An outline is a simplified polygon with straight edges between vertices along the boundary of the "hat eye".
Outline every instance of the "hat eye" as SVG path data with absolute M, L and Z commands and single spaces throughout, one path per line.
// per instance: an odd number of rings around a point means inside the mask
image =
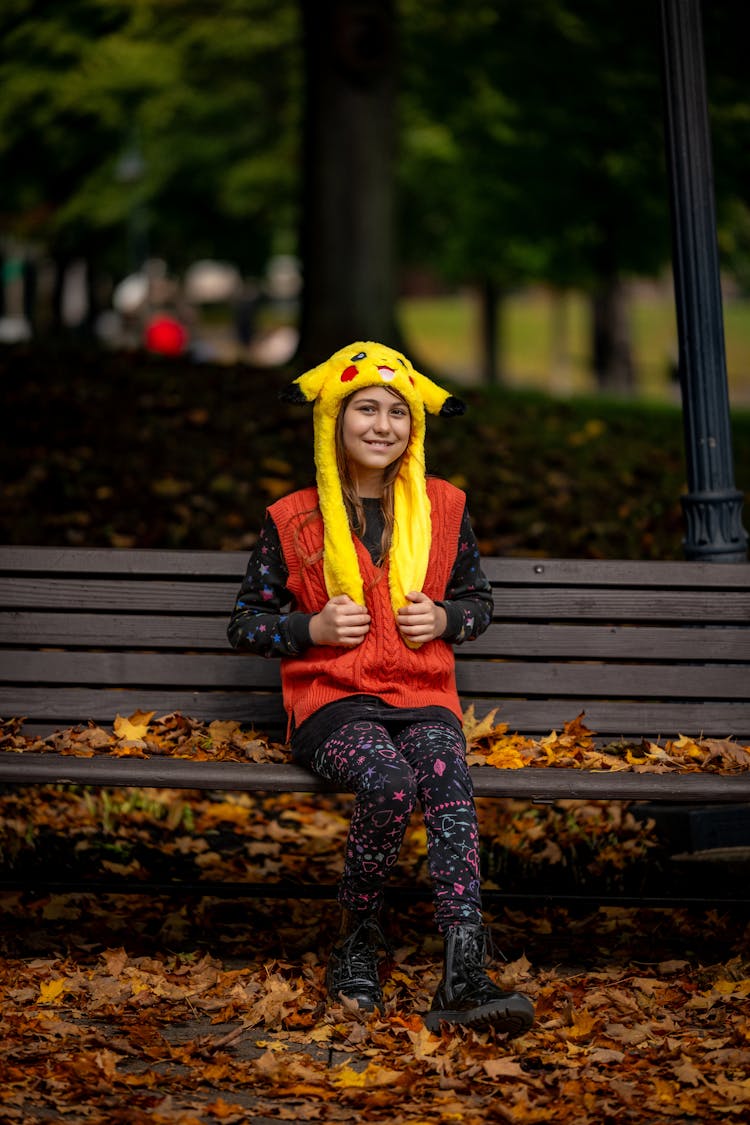
M 362 360 L 366 358 L 366 352 L 361 352 L 351 358 L 351 363 L 355 363 Z

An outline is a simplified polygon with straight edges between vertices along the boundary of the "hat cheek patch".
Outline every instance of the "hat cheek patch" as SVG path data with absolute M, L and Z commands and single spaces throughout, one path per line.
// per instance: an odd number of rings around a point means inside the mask
M 349 382 L 356 378 L 359 372 L 356 366 L 352 365 L 344 370 L 340 377 L 340 381 L 343 383 Z

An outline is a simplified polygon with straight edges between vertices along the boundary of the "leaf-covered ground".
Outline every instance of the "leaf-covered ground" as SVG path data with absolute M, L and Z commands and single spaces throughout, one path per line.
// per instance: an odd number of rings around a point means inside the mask
M 211 366 L 77 349 L 46 349 L 0 348 L 0 369 L 7 419 L 0 451 L 0 540 L 14 543 L 247 549 L 252 544 L 267 504 L 290 489 L 312 483 L 311 412 L 279 403 L 278 391 L 295 372 L 260 370 L 245 366 Z M 679 408 L 608 400 L 551 399 L 539 394 L 458 387 L 470 410 L 459 420 L 432 419 L 428 431 L 428 467 L 467 488 L 476 529 L 484 554 L 544 555 L 550 557 L 681 558 L 684 529 L 679 498 L 685 487 L 682 424 Z M 750 492 L 750 411 L 733 417 L 737 487 Z
M 395 875 L 383 922 L 392 947 L 385 990 L 386 1014 L 369 1018 L 325 999 L 325 957 L 335 934 L 336 907 L 328 898 L 248 897 L 236 890 L 219 895 L 214 884 L 293 880 L 327 886 L 338 878 L 351 798 L 341 795 L 199 793 L 171 790 L 92 790 L 52 786 L 6 790 L 0 797 L 0 843 L 4 875 L 19 876 L 24 890 L 0 893 L 0 1072 L 4 1077 L 3 1120 L 91 1125 L 202 1125 L 251 1121 L 364 1121 L 426 1125 L 448 1122 L 559 1123 L 745 1121 L 750 1110 L 750 960 L 748 914 L 739 907 L 632 909 L 580 901 L 567 909 L 546 903 L 547 890 L 637 892 L 653 872 L 670 875 L 668 858 L 650 822 L 625 803 L 567 801 L 541 807 L 514 801 L 479 800 L 487 910 L 496 948 L 495 978 L 534 997 L 538 1019 L 529 1033 L 511 1043 L 490 1032 L 427 1033 L 421 1019 L 439 979 L 442 948 L 432 926 L 424 859 L 424 827 L 415 813 Z M 88 726 L 59 734 L 56 748 L 76 753 L 195 753 L 239 757 L 275 754 L 275 745 L 256 733 L 175 717 L 133 715 L 111 730 Z M 49 893 L 44 878 L 91 879 L 103 873 L 111 882 L 182 879 L 193 889 L 150 897 L 137 893 Z M 743 766 L 697 744 L 646 750 L 652 756 L 622 768 L 679 768 L 703 752 L 711 769 L 731 772 Z M 581 718 L 537 745 L 566 763 L 594 751 Z M 512 738 L 501 726 L 467 716 L 472 758 L 489 758 Z M 498 887 L 531 895 L 521 907 L 492 897 Z M 3 746 L 23 752 L 22 737 L 7 723 Z
M 410 1123 L 549 1122 L 574 1125 L 607 1122 L 721 1122 L 746 1120 L 750 1103 L 750 1048 L 747 1019 L 750 972 L 747 919 L 737 912 L 533 907 L 487 910 L 496 946 L 509 960 L 495 960 L 496 980 L 529 993 L 536 1005 L 537 1022 L 525 1036 L 509 1042 L 491 1032 L 427 1032 L 421 1019 L 439 979 L 440 951 L 427 902 L 390 903 L 384 924 L 393 948 L 385 989 L 386 1015 L 367 1017 L 325 1000 L 325 956 L 334 935 L 336 910 L 331 902 L 238 898 L 51 895 L 31 890 L 1 896 L 0 1007 L 4 1121 L 115 1125 L 213 1125 L 218 1122 L 293 1121 Z M 293 850 L 300 839 L 315 853 L 337 810 L 312 810 L 288 799 L 282 814 L 256 840 L 257 849 Z M 233 798 L 217 808 L 197 802 L 193 825 L 172 827 L 181 847 L 198 849 L 213 825 L 254 818 L 253 808 Z M 109 808 L 120 832 L 133 815 Z M 221 861 L 210 844 L 204 854 L 208 867 Z M 412 838 L 407 845 L 406 870 L 419 846 Z M 63 815 L 48 793 L 42 807 Z M 153 795 L 170 809 L 172 793 Z

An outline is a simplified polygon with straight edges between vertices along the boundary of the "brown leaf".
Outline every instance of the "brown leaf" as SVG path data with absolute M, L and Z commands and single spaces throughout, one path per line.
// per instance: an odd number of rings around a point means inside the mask
M 493 709 L 480 720 L 476 719 L 474 704 L 468 707 L 463 716 L 463 731 L 468 746 L 472 746 L 483 738 L 491 734 L 497 730 L 495 719 L 498 708 Z M 501 731 L 507 730 L 507 726 L 499 724 Z
M 502 1058 L 488 1059 L 481 1063 L 486 1074 L 491 1078 L 519 1079 L 528 1081 L 530 1076 L 525 1072 L 519 1063 L 512 1059 Z

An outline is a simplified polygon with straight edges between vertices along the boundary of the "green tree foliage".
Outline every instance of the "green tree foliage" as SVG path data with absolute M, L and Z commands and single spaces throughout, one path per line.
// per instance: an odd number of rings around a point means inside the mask
M 136 218 L 149 232 L 149 251 L 165 257 L 176 270 L 198 256 L 229 256 L 248 272 L 260 270 L 274 244 L 292 245 L 299 226 L 298 207 L 306 150 L 308 173 L 315 160 L 303 118 L 303 60 L 312 40 L 303 36 L 301 10 L 311 26 L 323 7 L 310 0 L 225 0 L 217 6 L 190 0 L 79 0 L 58 5 L 35 0 L 5 0 L 0 15 L 0 161 L 2 165 L 1 233 L 42 245 L 58 257 L 84 254 L 120 268 L 126 263 L 126 234 Z M 669 257 L 668 194 L 663 155 L 658 6 L 650 0 L 613 5 L 606 0 L 479 0 L 466 6 L 437 0 L 399 0 L 394 9 L 401 42 L 398 175 L 401 261 L 431 266 L 450 282 L 476 281 L 490 294 L 537 279 L 605 294 L 622 276 L 655 272 Z M 722 247 L 728 266 L 748 278 L 750 106 L 740 26 L 746 0 L 703 2 Z M 351 230 L 366 229 L 368 201 L 390 195 L 377 187 L 394 176 L 390 154 L 353 170 L 351 146 L 343 138 L 326 153 L 326 182 L 344 186 Z M 359 293 L 353 278 L 364 273 L 360 256 L 336 254 L 338 293 Z M 366 3 L 340 0 L 350 31 L 369 19 Z M 308 197 L 305 230 L 318 230 L 318 205 Z M 347 35 L 338 35 L 326 66 L 346 52 Z
M 604 249 L 625 271 L 650 271 L 662 263 L 667 252 L 666 191 L 663 168 L 658 43 L 655 6 L 642 0 L 614 7 L 603 0 L 543 0 L 530 6 L 503 0 L 462 8 L 431 0 L 402 0 L 405 71 L 403 183 L 406 213 L 423 221 L 406 224 L 414 236 L 408 248 L 412 257 L 428 254 L 447 276 L 490 275 L 503 285 L 541 277 L 564 284 L 583 284 L 597 276 Z
M 747 13 L 743 0 L 723 0 L 722 4 L 704 4 L 705 46 L 707 79 L 712 135 L 720 251 L 724 268 L 735 278 L 744 294 L 750 293 L 750 84 L 748 80 L 746 37 L 740 32 Z
M 121 236 L 135 207 L 148 212 L 151 248 L 178 266 L 202 254 L 229 255 L 249 270 L 263 264 L 275 232 L 291 230 L 295 223 L 298 131 L 298 33 L 296 8 L 290 0 L 227 0 L 214 7 L 186 0 L 79 0 L 75 4 L 50 5 L 29 0 L 4 5 L 2 24 L 3 54 L 0 63 L 0 158 L 3 164 L 4 228 L 17 236 L 80 252 L 88 242 Z
M 663 158 L 656 7 L 642 0 L 614 7 L 603 0 L 547 0 L 525 5 L 506 0 L 463 7 L 447 6 L 436 0 L 403 0 L 403 32 L 407 92 L 404 102 L 405 151 L 403 184 L 409 256 L 429 259 L 446 277 L 488 279 L 501 288 L 539 279 L 596 290 L 621 274 L 654 272 L 668 256 L 669 228 Z

